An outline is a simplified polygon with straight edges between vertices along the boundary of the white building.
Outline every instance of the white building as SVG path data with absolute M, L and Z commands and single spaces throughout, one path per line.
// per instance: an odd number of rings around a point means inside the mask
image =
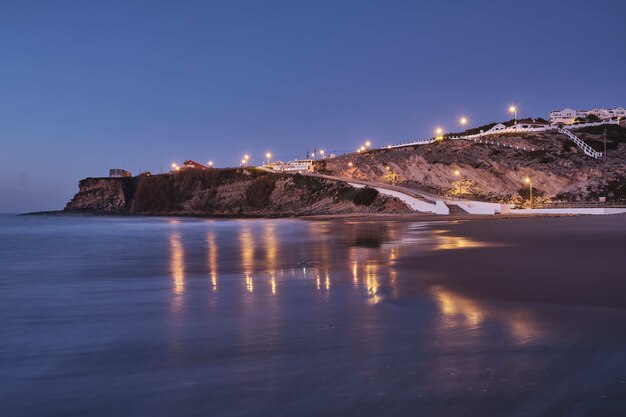
M 484 133 L 494 133 L 506 129 L 506 127 L 504 124 L 500 123 L 498 123 Z M 482 134 L 482 131 L 481 132 Z
M 588 110 L 576 110 L 569 108 L 557 111 L 550 111 L 550 124 L 573 124 L 577 118 L 579 119 L 583 119 L 589 115 L 594 115 L 604 121 L 614 119 L 626 118 L 626 110 L 621 107 L 611 109 L 601 108 L 596 108 Z
M 288 172 L 309 171 L 313 171 L 313 160 L 309 159 L 298 159 L 291 161 L 287 162 L 277 161 L 273 162 L 268 165 L 272 170 L 279 172 Z
M 547 128 L 549 125 L 546 123 L 537 122 L 533 120 L 534 121 L 520 121 L 515 124 L 508 129 L 515 130 L 541 130 Z

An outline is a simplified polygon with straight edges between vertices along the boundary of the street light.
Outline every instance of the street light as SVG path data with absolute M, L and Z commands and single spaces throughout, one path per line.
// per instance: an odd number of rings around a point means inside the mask
M 270 164 L 271 160 L 271 156 L 272 156 L 270 152 L 267 152 L 265 156 L 266 156 L 268 166 Z
M 351 163 L 350 161 L 348 164 L 349 167 L 352 167 L 353 165 L 352 161 Z
M 532 181 L 530 177 L 526 177 L 524 181 L 529 185 L 529 205 L 532 209 Z
M 460 125 L 464 127 L 468 124 L 468 118 L 464 116 L 459 119 L 459 121 Z
M 517 110 L 518 110 L 516 106 L 515 105 L 511 105 L 508 110 L 510 111 L 508 112 L 514 114 L 514 124 L 517 124 Z
M 365 142 L 365 145 L 368 149 L 371 145 L 371 142 L 369 140 Z
M 213 161 L 208 161 L 208 164 L 206 164 L 210 167 L 214 166 L 213 165 Z
M 443 128 L 439 127 L 438 126 L 435 130 L 436 136 L 436 140 L 443 140 Z
M 458 169 L 454 171 L 454 175 L 458 177 L 460 176 L 460 169 L 459 171 Z
M 324 150 L 320 150 L 319 152 L 323 160 L 324 156 Z

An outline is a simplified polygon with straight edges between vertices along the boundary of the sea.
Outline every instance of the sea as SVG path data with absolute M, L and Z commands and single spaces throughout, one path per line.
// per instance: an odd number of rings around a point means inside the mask
M 626 415 L 626 216 L 615 216 L 448 221 L 393 218 L 309 220 L 293 219 L 202 219 L 154 217 L 58 216 L 0 215 L 0 416 L 622 416 Z

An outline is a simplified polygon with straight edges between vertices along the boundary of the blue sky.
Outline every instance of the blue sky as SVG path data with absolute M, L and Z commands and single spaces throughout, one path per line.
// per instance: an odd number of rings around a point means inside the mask
M 567 107 L 626 106 L 626 3 L 614 0 L 597 3 L 586 1 L 215 1 L 0 1 L 0 212 L 61 209 L 76 191 L 79 178 L 106 175 L 111 167 L 157 172 L 177 160 L 192 159 L 202 162 L 213 160 L 219 166 L 235 166 L 246 152 L 258 162 L 267 150 L 283 161 L 305 154 L 307 147 L 341 152 L 353 150 L 367 138 L 380 145 L 430 136 L 437 124 L 454 131 L 459 115 L 469 115 L 472 126 L 507 118 L 507 104 L 518 103 L 521 116 L 546 117 L 549 109 Z

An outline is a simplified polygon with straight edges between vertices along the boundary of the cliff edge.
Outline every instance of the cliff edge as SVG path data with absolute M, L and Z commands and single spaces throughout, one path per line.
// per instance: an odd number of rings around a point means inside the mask
M 160 175 L 144 175 L 126 178 L 87 178 L 79 181 L 79 191 L 66 206 L 64 211 L 70 213 L 157 215 L 180 215 L 249 217 L 295 216 L 330 214 L 369 213 L 381 212 L 396 213 L 410 212 L 409 208 L 397 199 L 379 195 L 374 189 L 356 189 L 344 183 L 297 175 L 286 175 L 247 168 L 243 169 L 224 169 L 192 170 Z

